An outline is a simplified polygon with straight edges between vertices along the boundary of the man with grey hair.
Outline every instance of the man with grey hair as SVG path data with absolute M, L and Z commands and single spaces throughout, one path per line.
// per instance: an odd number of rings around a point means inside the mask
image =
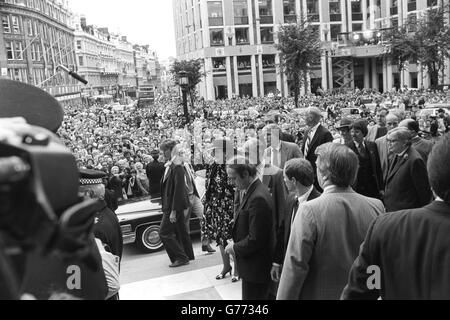
M 274 124 L 270 124 L 263 128 L 264 139 L 268 147 L 266 150 L 266 158 L 268 162 L 272 165 L 281 169 L 284 168 L 285 163 L 290 160 L 296 158 L 300 158 L 303 156 L 301 151 L 299 147 L 294 143 L 290 142 L 282 141 L 282 130 L 278 125 Z
M 407 119 L 402 121 L 399 125 L 401 127 L 405 127 L 410 131 L 411 135 L 411 139 L 412 145 L 416 151 L 420 154 L 426 165 L 428 161 L 428 157 L 431 152 L 433 148 L 433 143 L 418 136 L 418 132 L 419 134 L 420 128 L 418 122 L 412 119 Z
M 427 169 L 425 163 L 419 153 L 412 147 L 411 134 L 407 128 L 399 127 L 388 133 L 387 140 L 389 144 L 389 151 L 395 155 L 389 169 L 385 187 L 385 194 L 384 201 L 388 212 L 410 209 L 419 208 L 429 204 L 432 200 L 432 193 L 428 179 Z
M 358 157 L 351 149 L 343 145 L 330 143 L 320 146 L 317 150 L 317 176 L 324 193 L 317 199 L 301 204 L 294 220 L 282 272 L 277 300 L 319 300 L 338 299 L 348 280 L 348 272 L 358 254 L 360 246 L 364 239 L 370 225 L 376 217 L 385 212 L 382 202 L 376 199 L 365 197 L 352 190 L 351 186 L 356 180 L 358 168 Z
M 316 169 L 316 163 L 317 157 L 315 153 L 316 149 L 321 145 L 333 141 L 333 137 L 329 130 L 322 126 L 320 123 L 322 116 L 321 110 L 315 107 L 310 107 L 307 111 L 305 121 L 308 127 L 308 130 L 304 137 L 303 142 L 302 151 L 305 157 L 311 164 L 313 167 L 315 173 Z M 319 185 L 316 176 L 314 186 L 320 191 L 322 190 Z

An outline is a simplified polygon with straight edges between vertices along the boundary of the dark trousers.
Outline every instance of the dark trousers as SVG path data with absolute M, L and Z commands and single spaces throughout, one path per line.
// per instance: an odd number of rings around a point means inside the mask
M 195 260 L 194 252 L 193 251 L 193 247 L 190 235 L 190 225 L 191 209 L 189 209 L 184 211 L 182 215 L 181 214 L 182 220 L 180 217 L 180 225 L 177 218 L 177 235 L 180 240 L 182 246 L 189 260 Z M 181 225 L 181 221 L 183 225 L 182 227 Z
M 187 255 L 182 244 L 186 233 L 185 226 L 183 217 L 183 213 L 177 215 L 177 222 L 173 224 L 170 221 L 170 212 L 164 212 L 160 227 L 160 238 L 164 245 L 166 251 L 172 263 L 176 261 L 185 261 L 189 260 Z M 188 239 L 192 249 L 192 244 L 189 237 Z
M 268 300 L 269 294 L 270 282 L 262 284 L 258 283 L 246 282 L 248 281 L 243 280 L 242 283 L 242 300 L 244 301 L 259 300 Z

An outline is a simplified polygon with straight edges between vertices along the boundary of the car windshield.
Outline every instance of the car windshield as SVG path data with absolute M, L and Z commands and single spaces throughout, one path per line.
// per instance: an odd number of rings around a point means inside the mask
M 136 197 L 136 198 L 120 200 L 118 204 L 121 206 L 125 205 L 139 202 L 146 201 L 150 200 L 150 201 L 158 199 L 160 197 L 144 196 L 142 197 Z

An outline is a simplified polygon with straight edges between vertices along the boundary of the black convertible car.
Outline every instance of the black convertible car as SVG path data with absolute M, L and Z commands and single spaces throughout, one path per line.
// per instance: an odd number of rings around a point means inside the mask
M 163 245 L 159 235 L 161 222 L 163 214 L 161 210 L 161 198 L 143 197 L 145 198 L 134 199 L 123 202 L 116 211 L 120 224 L 122 232 L 124 244 L 131 244 L 133 243 L 144 252 L 149 253 L 159 251 L 163 249 Z M 200 233 L 200 220 L 196 217 L 191 218 L 191 234 Z

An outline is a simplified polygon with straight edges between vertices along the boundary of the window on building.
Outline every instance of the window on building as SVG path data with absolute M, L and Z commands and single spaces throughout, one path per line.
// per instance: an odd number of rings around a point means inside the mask
M 283 0 L 283 5 L 284 19 L 285 23 L 294 23 L 297 21 L 296 12 L 296 1 L 294 0 Z
M 82 41 L 81 40 L 77 40 L 77 49 L 80 50 L 82 49 Z
M 259 7 L 260 23 L 263 24 L 272 24 L 273 22 L 273 17 L 272 0 L 260 0 L 259 3 Z
M 6 41 L 6 45 L 7 59 L 10 60 L 14 60 L 14 55 L 13 46 L 12 42 L 8 41 L 7 43 Z
M 27 22 L 27 31 L 29 36 L 33 36 L 34 35 L 33 32 L 33 24 L 31 19 L 28 19 Z
M 433 7 L 438 5 L 438 0 L 427 0 L 427 7 Z
M 417 10 L 417 7 L 416 0 L 408 0 L 407 6 L 408 12 L 409 12 Z
M 273 28 L 269 27 L 264 27 L 262 28 L 261 29 L 261 42 L 264 43 L 272 43 L 274 42 L 273 33 Z
M 340 0 L 330 0 L 329 5 L 330 17 L 330 21 L 340 21 L 342 20 L 341 9 L 341 5 Z
M 79 66 L 84 66 L 84 57 L 83 56 L 79 56 Z
M 18 60 L 23 60 L 23 49 L 22 42 L 16 42 L 14 43 L 15 55 L 15 59 Z
M 247 0 L 233 0 L 234 16 L 234 21 L 235 25 L 240 25 L 247 24 L 249 23 L 248 18 L 248 5 Z
M 210 31 L 211 46 L 223 46 L 224 44 L 224 34 L 223 29 L 214 29 Z
M 4 33 L 11 33 L 11 28 L 10 23 L 9 16 L 3 15 L 2 16 L 2 22 Z
M 223 18 L 222 1 L 210 1 L 207 3 L 208 5 L 209 26 L 222 26 L 223 24 Z
M 331 25 L 330 26 L 330 30 L 331 40 L 333 41 L 337 41 L 337 39 L 340 32 L 341 34 L 341 25 L 339 24 L 333 24 Z
M 359 21 L 363 20 L 362 7 L 362 1 L 360 0 L 352 0 L 351 3 L 352 20 L 355 21 Z
M 249 35 L 248 28 L 237 28 L 235 29 L 236 39 L 237 45 L 242 45 L 249 44 Z
M 360 23 L 353 23 L 352 25 L 352 29 L 354 32 L 361 31 L 362 31 L 362 24 Z
M 20 19 L 16 16 L 12 16 L 11 18 L 12 22 L 12 27 L 13 33 L 18 34 L 20 33 L 19 20 Z
M 264 69 L 268 69 L 275 68 L 275 55 L 263 55 L 262 57 L 262 61 L 263 67 Z
M 306 4 L 307 16 L 308 21 L 313 22 L 318 22 L 320 21 L 319 10 L 319 0 L 307 0 Z
M 408 31 L 411 32 L 416 32 L 417 30 L 417 15 L 414 13 L 410 14 L 409 13 L 407 17 L 408 29 L 409 27 Z
M 249 56 L 238 56 L 237 60 L 237 64 L 238 70 L 250 70 L 251 68 L 251 57 Z
M 218 72 L 225 71 L 226 71 L 226 59 L 224 58 L 213 58 L 212 61 L 214 71 Z

